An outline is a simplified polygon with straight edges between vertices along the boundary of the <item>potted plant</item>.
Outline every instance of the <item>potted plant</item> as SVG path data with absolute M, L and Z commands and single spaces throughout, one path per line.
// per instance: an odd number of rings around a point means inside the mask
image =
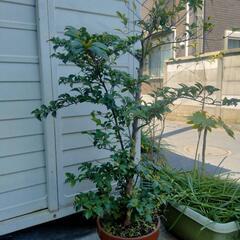
M 183 172 L 164 167 L 166 168 L 159 170 L 162 177 L 161 182 L 162 186 L 166 185 L 169 186 L 169 180 L 171 183 L 171 189 L 168 188 L 169 200 L 171 195 L 171 200 L 164 211 L 164 219 L 163 221 L 169 231 L 173 233 L 181 239 L 192 240 L 201 240 L 205 239 L 214 240 L 235 240 L 239 239 L 240 235 L 239 220 L 240 222 L 239 211 L 240 185 L 238 179 L 234 179 L 229 176 L 230 174 L 218 176 L 206 176 L 203 178 L 194 172 Z
M 165 223 L 167 227 L 179 237 L 186 240 L 201 240 L 206 239 L 211 240 L 232 239 L 239 239 L 240 235 L 239 221 L 240 221 L 239 213 L 240 185 L 236 179 L 229 178 L 230 174 L 226 176 L 212 176 L 206 173 L 206 160 L 207 138 L 208 134 L 214 129 L 219 127 L 223 128 L 230 137 L 234 137 L 234 133 L 228 125 L 220 118 L 209 114 L 206 110 L 206 105 L 218 106 L 225 105 L 238 105 L 239 99 L 226 99 L 219 101 L 214 97 L 219 89 L 208 85 L 204 86 L 200 83 L 197 83 L 193 86 L 187 86 L 182 83 L 181 88 L 173 90 L 179 92 L 185 92 L 181 97 L 201 103 L 201 110 L 193 113 L 188 119 L 188 123 L 192 125 L 192 128 L 197 130 L 198 134 L 198 138 L 195 156 L 195 162 L 193 171 L 189 172 L 185 172 L 174 170 L 167 168 L 163 168 L 159 170 L 159 180 L 162 187 L 162 191 L 169 195 L 170 200 L 165 212 Z M 201 158 L 202 162 L 200 168 L 198 165 L 198 158 L 201 138 L 202 140 Z
M 66 182 L 73 185 L 88 179 L 95 184 L 97 190 L 77 194 L 74 204 L 77 211 L 81 211 L 86 218 L 97 217 L 98 232 L 101 239 L 157 239 L 159 232 L 159 218 L 154 214 L 159 198 L 151 192 L 147 193 L 138 186 L 138 179 L 145 174 L 140 163 L 136 162 L 137 140 L 138 131 L 155 116 L 161 117 L 166 108 L 161 102 L 150 105 L 143 104 L 140 98 L 136 97 L 139 93 L 139 84 L 146 80 L 142 78 L 135 78 L 127 73 L 116 69 L 115 64 L 118 57 L 130 50 L 138 37 L 132 36 L 124 39 L 107 33 L 91 34 L 84 28 L 77 29 L 72 27 L 67 27 L 65 31 L 65 40 L 57 37 L 51 40 L 56 51 L 53 55 L 65 63 L 69 62 L 73 63 L 80 68 L 81 73 L 60 77 L 60 84 L 69 84 L 72 88 L 70 93 L 61 94 L 58 99 L 33 111 L 38 120 L 44 118 L 50 113 L 55 116 L 58 109 L 85 102 L 92 103 L 95 109 L 91 113 L 91 119 L 96 125 L 96 130 L 84 132 L 92 138 L 94 146 L 100 149 L 109 150 L 110 160 L 99 164 L 94 164 L 89 162 L 81 164 L 78 176 L 68 172 Z M 104 107 L 103 111 L 97 110 L 98 106 Z M 140 119 L 142 125 L 137 124 Z
M 86 218 L 97 217 L 98 233 L 101 239 L 151 239 L 156 240 L 159 234 L 159 220 L 155 212 L 163 198 L 159 193 L 159 186 L 154 180 L 151 170 L 138 159 L 139 134 L 142 128 L 151 122 L 153 118 L 162 119 L 165 112 L 169 110 L 169 106 L 178 96 L 169 97 L 162 99 L 157 91 L 153 93 L 157 100 L 151 103 L 144 102 L 141 98 L 141 85 L 149 79 L 144 74 L 144 61 L 152 47 L 152 38 L 157 36 L 157 47 L 168 42 L 161 39 L 172 32 L 172 28 L 179 19 L 174 22 L 174 18 L 185 9 L 187 0 L 180 0 L 178 4 L 168 8 L 168 1 L 157 1 L 146 19 L 139 18 L 130 23 L 126 15 L 119 12 L 116 13 L 126 28 L 119 30 L 124 37 L 107 33 L 91 34 L 83 27 L 79 29 L 72 27 L 67 27 L 65 31 L 65 38 L 54 37 L 50 40 L 55 51 L 53 55 L 64 63 L 71 63 L 79 67 L 80 73 L 61 77 L 58 83 L 70 86 L 71 90 L 61 95 L 55 100 L 33 111 L 36 117 L 40 120 L 47 117 L 50 113 L 55 117 L 58 110 L 69 106 L 87 102 L 93 104 L 95 109 L 99 106 L 103 107 L 104 111 L 96 110 L 91 111 L 91 119 L 96 125 L 96 130 L 82 133 L 91 136 L 95 147 L 109 151 L 110 161 L 98 164 L 84 163 L 79 167 L 79 174 L 68 173 L 66 181 L 72 185 L 88 180 L 95 184 L 97 190 L 77 194 L 74 201 L 75 209 L 83 213 Z M 137 77 L 116 69 L 116 63 L 119 57 L 127 53 L 131 54 L 138 62 Z M 139 183 L 139 177 L 151 182 L 155 186 L 146 192 Z M 127 0 L 123 1 L 136 17 L 138 6 L 134 0 L 131 5 Z M 188 5 L 194 11 L 203 4 L 201 0 L 191 0 Z M 137 25 L 136 31 L 130 36 L 128 25 Z M 189 32 L 196 30 L 197 26 L 189 26 Z M 184 41 L 190 40 L 193 35 L 189 34 L 189 39 L 184 34 Z M 160 90 L 167 94 L 169 88 Z

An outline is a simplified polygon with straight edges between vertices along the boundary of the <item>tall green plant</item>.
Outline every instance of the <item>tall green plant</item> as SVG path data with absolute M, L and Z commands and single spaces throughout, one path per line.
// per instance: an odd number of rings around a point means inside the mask
M 221 118 L 210 115 L 205 111 L 196 111 L 198 112 L 194 112 L 192 116 L 188 117 L 188 123 L 192 125 L 193 129 L 197 129 L 198 133 L 203 132 L 203 136 L 202 153 L 202 162 L 201 171 L 202 175 L 205 175 L 206 169 L 206 158 L 207 140 L 207 136 L 209 132 L 212 132 L 212 130 L 217 128 L 221 126 L 230 137 L 234 138 L 234 133 L 229 126 L 227 126 Z M 197 169 L 197 167 L 195 163 L 195 172 Z M 196 163 L 196 158 L 195 161 Z
M 202 158 L 201 173 L 203 177 L 206 171 L 205 166 L 206 168 L 206 157 L 207 141 L 207 137 L 209 132 L 216 128 L 223 128 L 230 137 L 234 138 L 234 133 L 230 127 L 226 124 L 220 116 L 218 117 L 208 114 L 205 109 L 207 105 L 218 107 L 226 105 L 230 106 L 231 105 L 237 105 L 239 101 L 238 99 L 227 99 L 219 100 L 216 98 L 216 94 L 219 90 L 219 89 L 209 85 L 205 85 L 205 86 L 200 83 L 196 83 L 193 87 L 193 94 L 190 99 L 199 103 L 201 107 L 201 110 L 195 112 L 190 116 L 188 117 L 188 121 L 187 123 L 192 125 L 192 128 L 197 130 L 198 134 L 198 139 L 195 156 L 194 171 L 198 171 L 197 161 L 197 157 L 201 138 L 202 135 L 202 154 L 201 153 Z M 181 85 L 187 88 L 187 86 Z M 203 137 L 202 134 L 203 132 Z
M 117 36 L 106 33 L 100 34 L 91 34 L 84 28 L 76 29 L 72 27 L 67 27 L 65 31 L 66 39 L 55 38 L 51 39 L 56 51 L 53 55 L 61 60 L 65 63 L 72 62 L 81 69 L 81 73 L 60 78 L 60 84 L 69 85 L 72 87 L 70 93 L 61 94 L 58 99 L 33 111 L 36 117 L 40 120 L 51 113 L 54 117 L 59 109 L 80 103 L 87 102 L 97 105 L 104 106 L 104 110 L 100 111 L 96 110 L 91 112 L 91 118 L 98 128 L 96 130 L 84 132 L 92 137 L 94 146 L 100 149 L 109 150 L 111 161 L 97 165 L 90 163 L 83 163 L 79 168 L 80 172 L 77 176 L 68 172 L 66 181 L 73 185 L 88 179 L 96 185 L 97 191 L 95 192 L 80 193 L 75 199 L 75 205 L 77 210 L 82 210 L 85 216 L 89 218 L 93 216 L 110 217 L 116 220 L 122 219 L 124 225 L 128 225 L 139 216 L 151 222 L 152 212 L 155 207 L 154 201 L 157 201 L 154 195 L 143 192 L 137 185 L 136 179 L 144 173 L 139 164 L 135 162 L 136 140 L 137 133 L 142 127 L 150 122 L 153 117 L 161 118 L 163 113 L 167 110 L 173 99 L 161 100 L 149 105 L 143 102 L 140 98 L 135 98 L 139 91 L 138 85 L 146 80 L 143 77 L 135 79 L 128 73 L 115 69 L 115 64 L 118 57 L 127 52 L 138 39 L 134 36 L 123 39 Z M 141 121 L 141 125 L 137 125 L 136 130 L 134 123 L 136 120 Z M 121 195 L 113 194 L 116 189 Z M 112 187 L 116 182 L 116 188 Z M 81 84 L 79 87 L 75 84 Z
M 185 10 L 187 1 L 193 11 L 202 6 L 202 0 L 180 0 L 178 4 L 168 8 L 168 1 L 158 0 L 150 11 L 147 18 L 130 22 L 126 15 L 119 12 L 117 14 L 125 26 L 132 24 L 136 25 L 140 31 L 123 37 L 107 33 L 91 34 L 84 27 L 77 29 L 73 27 L 67 27 L 64 34 L 65 38 L 54 37 L 50 40 L 55 51 L 53 57 L 60 59 L 64 63 L 70 63 L 79 67 L 79 74 L 70 74 L 59 79 L 59 84 L 71 86 L 71 91 L 59 95 L 57 99 L 33 111 L 36 117 L 40 120 L 47 117 L 50 113 L 55 117 L 58 110 L 69 106 L 87 102 L 97 106 L 104 106 L 104 111 L 91 111 L 91 118 L 98 128 L 96 130 L 83 133 L 92 136 L 94 146 L 100 149 L 108 150 L 110 154 L 110 161 L 96 165 L 92 163 L 83 163 L 79 168 L 79 174 L 75 175 L 71 173 L 67 173 L 67 182 L 73 185 L 88 179 L 95 184 L 97 190 L 78 194 L 75 198 L 75 206 L 77 210 L 81 210 L 87 219 L 96 215 L 116 222 L 125 227 L 140 221 L 151 222 L 154 210 L 159 200 L 158 194 L 159 186 L 157 185 L 147 193 L 138 186 L 137 181 L 139 177 L 151 178 L 151 173 L 143 164 L 135 162 L 137 136 L 139 131 L 146 125 L 150 123 L 153 118 L 162 119 L 165 112 L 170 112 L 170 106 L 175 100 L 184 95 L 188 98 L 189 92 L 182 87 L 178 89 L 164 88 L 152 93 L 156 101 L 150 104 L 145 102 L 141 99 L 141 85 L 149 79 L 143 75 L 144 59 L 148 55 L 152 45 L 152 38 L 158 33 L 159 40 L 171 32 L 174 25 L 178 20 L 176 16 Z M 139 64 L 137 68 L 137 78 L 115 68 L 118 58 L 127 53 L 133 55 Z M 131 11 L 136 15 L 136 2 L 132 6 Z M 167 42 L 158 41 L 160 45 Z M 131 5 L 125 0 L 127 7 Z M 135 47 L 140 44 L 140 48 Z M 126 29 L 121 31 L 125 33 Z

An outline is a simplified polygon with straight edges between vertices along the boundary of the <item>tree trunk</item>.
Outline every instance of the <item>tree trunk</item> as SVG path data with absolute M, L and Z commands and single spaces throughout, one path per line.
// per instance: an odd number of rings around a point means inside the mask
M 202 166 L 201 175 L 204 176 L 205 174 L 206 168 L 205 170 L 206 165 L 205 167 L 206 163 L 206 152 L 207 136 L 207 130 L 205 127 L 204 131 L 203 138 L 202 155 Z
M 197 145 L 195 153 L 194 162 L 194 172 L 198 172 L 198 164 L 197 163 L 198 159 L 196 158 L 198 158 L 198 154 L 199 150 L 200 142 L 202 134 L 202 131 L 198 131 L 198 136 Z
M 137 137 L 139 120 L 140 119 L 136 118 L 133 120 L 132 127 L 132 145 L 130 155 L 131 160 L 133 161 L 135 160 L 136 148 Z M 143 59 L 142 57 L 142 61 L 139 62 L 138 77 L 139 80 L 137 86 L 136 85 L 137 91 L 135 97 L 135 101 L 137 102 L 140 100 L 141 96 L 141 82 L 140 80 L 143 75 Z M 127 180 L 126 194 L 127 196 L 131 196 L 132 194 L 134 182 L 134 176 L 133 176 L 128 179 Z M 128 209 L 126 213 L 125 221 L 124 222 L 124 226 L 128 226 L 132 223 L 131 222 L 132 209 Z

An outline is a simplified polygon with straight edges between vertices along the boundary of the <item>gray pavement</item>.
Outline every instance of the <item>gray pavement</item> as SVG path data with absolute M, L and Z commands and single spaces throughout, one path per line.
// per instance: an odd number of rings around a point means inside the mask
M 79 214 L 75 214 L 75 215 L 58 220 L 33 227 L 14 233 L 4 236 L 0 237 L 0 240 L 99 240 L 97 235 L 94 221 L 87 221 L 82 218 Z M 177 240 L 171 234 L 167 233 L 163 226 L 161 226 L 159 240 Z
M 1 237 L 0 240 L 68 240 L 99 240 L 96 233 L 94 222 L 87 222 L 78 215 L 74 215 L 69 217 L 52 222 L 44 224 Z M 229 171 L 240 172 L 240 132 L 236 132 L 236 139 L 234 140 L 227 136 L 223 130 L 215 130 L 208 136 L 207 147 L 207 168 L 209 172 L 214 173 Z M 164 140 L 171 146 L 171 151 L 167 151 L 166 154 L 168 161 L 172 166 L 181 169 L 192 169 L 194 162 L 194 154 L 197 138 L 196 130 L 192 130 L 188 125 L 178 122 L 167 122 L 164 136 Z M 162 226 L 159 240 L 177 240 L 172 236 L 171 236 Z M 218 167 L 223 158 L 227 157 L 225 161 L 221 164 L 221 169 Z
M 240 173 L 240 132 L 235 130 L 235 139 L 233 139 L 226 134 L 224 130 L 220 129 L 216 129 L 211 133 L 209 133 L 207 140 L 207 152 L 206 156 L 207 168 L 208 172 L 215 173 L 230 171 Z M 170 145 L 171 151 L 165 152 L 169 163 L 174 167 L 180 169 L 185 169 L 189 170 L 193 168 L 194 162 L 194 158 L 197 140 L 198 135 L 196 131 L 190 128 L 189 125 L 179 122 L 166 122 L 166 130 L 164 136 L 164 141 Z M 222 163 L 222 161 L 225 157 L 225 159 Z M 201 160 L 201 153 L 200 158 Z

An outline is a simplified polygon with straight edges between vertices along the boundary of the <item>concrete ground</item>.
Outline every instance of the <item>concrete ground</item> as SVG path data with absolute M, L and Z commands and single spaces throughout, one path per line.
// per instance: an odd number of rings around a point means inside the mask
M 40 225 L 5 236 L 0 237 L 0 240 L 69 240 L 98 240 L 95 228 L 95 222 L 85 222 L 78 214 L 73 216 L 69 217 L 52 222 Z M 232 171 L 240 173 L 240 132 L 236 132 L 235 140 L 227 136 L 223 130 L 214 130 L 213 133 L 209 134 L 207 145 L 207 170 L 212 173 L 216 173 L 228 171 Z M 178 122 L 167 122 L 164 137 L 164 141 L 170 145 L 171 151 L 167 151 L 166 154 L 168 161 L 172 166 L 181 169 L 192 169 L 194 162 L 194 154 L 197 137 L 196 130 L 192 130 L 188 125 Z M 162 226 L 159 240 L 177 240 L 173 236 L 166 232 L 166 230 Z M 219 166 L 223 158 L 227 157 L 225 161 L 221 164 L 221 169 Z
M 51 222 L 47 223 L 10 234 L 0 237 L 0 240 L 99 240 L 97 235 L 94 221 L 87 221 L 82 218 L 79 214 L 74 214 L 76 215 L 71 216 Z M 177 240 L 171 234 L 167 233 L 163 226 L 161 226 L 159 240 Z
M 240 173 L 240 132 L 235 130 L 235 140 L 227 135 L 223 129 L 217 129 L 208 134 L 207 143 L 206 159 L 207 165 L 207 171 L 213 173 L 217 173 L 229 171 Z M 181 169 L 192 169 L 194 165 L 194 159 L 196 147 L 197 139 L 198 136 L 197 131 L 192 129 L 187 125 L 180 122 L 166 122 L 166 130 L 164 136 L 164 140 L 169 146 L 170 150 L 166 154 L 168 162 L 174 167 Z M 199 156 L 201 160 L 201 153 Z M 198 161 L 198 162 L 200 166 L 200 161 Z M 201 151 L 201 145 L 200 148 Z

